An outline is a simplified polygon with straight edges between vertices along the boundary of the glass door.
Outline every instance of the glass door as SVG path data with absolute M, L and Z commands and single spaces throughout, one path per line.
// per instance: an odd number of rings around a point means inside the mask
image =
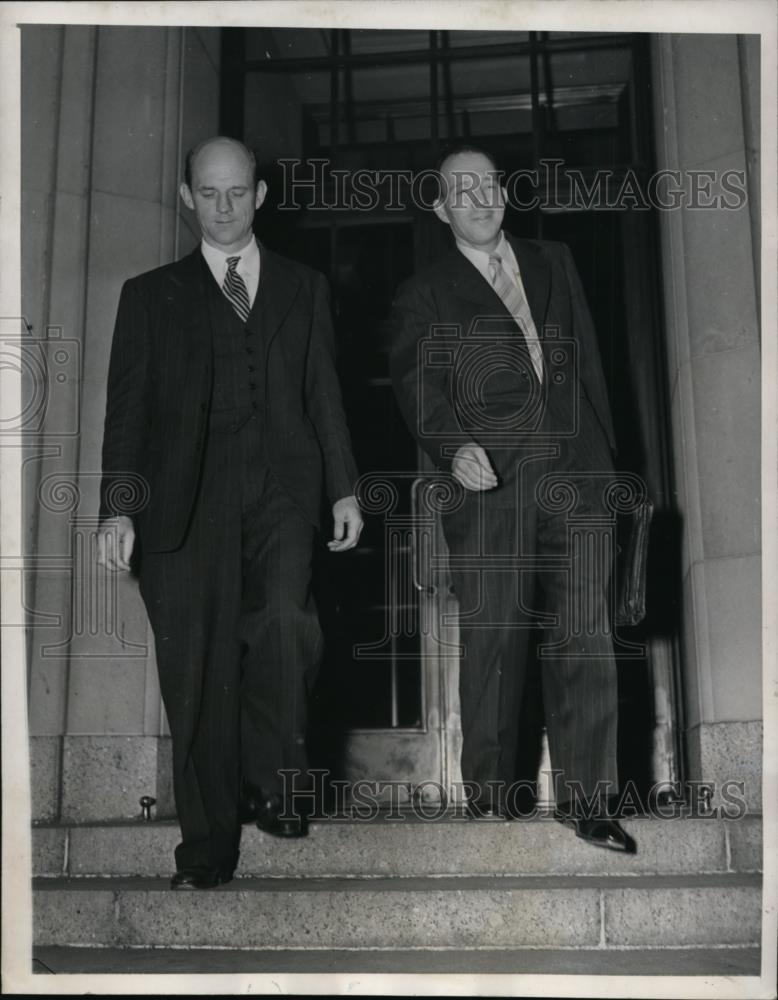
M 404 277 L 435 259 L 450 244 L 446 227 L 398 187 L 398 177 L 430 169 L 444 143 L 457 139 L 490 148 L 506 173 L 539 169 L 513 191 L 530 203 L 506 212 L 506 227 L 517 236 L 566 241 L 576 259 L 598 330 L 624 470 L 643 477 L 657 506 L 649 563 L 651 611 L 637 640 L 645 643 L 646 655 L 620 670 L 623 776 L 644 787 L 652 780 L 682 779 L 678 739 L 679 690 L 678 601 L 667 584 L 677 546 L 668 455 L 661 331 L 657 315 L 657 258 L 651 212 L 615 211 L 598 199 L 598 178 L 608 175 L 611 192 L 627 180 L 644 181 L 652 166 L 647 39 L 637 35 L 555 33 L 270 29 L 226 29 L 223 34 L 223 129 L 259 150 L 271 192 L 258 220 L 262 238 L 271 246 L 324 272 L 330 279 L 345 401 L 366 501 L 367 525 L 354 556 L 342 559 L 323 553 L 319 565 L 319 603 L 328 640 L 326 661 L 313 699 L 312 758 L 337 779 L 382 781 L 404 787 L 424 784 L 427 798 L 458 780 L 457 639 L 439 515 L 427 509 L 430 470 L 398 414 L 387 372 L 385 332 L 393 291 Z M 542 763 L 542 707 L 538 689 L 521 721 L 528 777 Z M 363 177 L 394 177 L 373 202 L 354 200 L 354 178 L 361 170 Z
M 436 800 L 446 772 L 445 719 L 441 712 L 441 684 L 445 683 L 446 666 L 428 624 L 437 618 L 437 589 L 418 579 L 420 482 L 415 443 L 397 409 L 387 365 L 386 325 L 395 286 L 415 268 L 415 238 L 412 218 L 353 214 L 338 218 L 313 216 L 300 230 L 294 255 L 330 275 L 341 382 L 361 482 L 359 491 L 366 522 L 358 549 L 349 557 L 320 552 L 317 597 L 327 642 L 325 659 L 312 704 L 311 761 L 338 781 L 377 783 L 375 794 L 384 801 L 406 802 L 413 789 Z M 425 526 L 434 530 L 434 518 L 428 517 Z

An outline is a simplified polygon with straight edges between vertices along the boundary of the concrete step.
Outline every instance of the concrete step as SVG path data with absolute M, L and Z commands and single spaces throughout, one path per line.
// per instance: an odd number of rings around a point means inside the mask
M 243 827 L 239 875 L 273 877 L 392 877 L 464 875 L 547 875 L 748 873 L 761 870 L 761 816 L 749 816 L 736 820 L 705 818 L 624 820 L 623 825 L 637 841 L 638 853 L 632 857 L 594 848 L 577 839 L 570 830 L 549 819 L 478 823 L 456 819 L 425 822 L 406 817 L 402 820 L 383 819 L 368 823 L 327 820 L 312 824 L 309 837 L 291 842 L 267 836 L 252 826 Z M 34 874 L 47 877 L 103 875 L 169 877 L 173 867 L 173 850 L 179 838 L 176 824 L 154 821 L 99 825 L 34 827 L 33 833 Z
M 34 880 L 34 936 L 36 945 L 130 947 L 264 949 L 389 949 L 648 948 L 704 946 L 752 947 L 760 942 L 761 878 L 758 874 L 722 873 L 703 875 L 642 875 L 536 876 L 342 879 L 338 878 L 241 878 L 210 892 L 170 892 L 168 879 L 44 878 Z
M 319 977 L 347 973 L 354 975 L 371 974 L 494 976 L 550 975 L 701 976 L 759 976 L 761 953 L 760 947 L 647 949 L 635 948 L 528 949 L 350 950 L 278 950 L 106 948 L 43 946 L 33 949 L 33 972 L 41 974 L 183 974 L 304 975 L 317 976 L 313 986 L 328 989 Z M 287 991 L 307 992 L 298 978 L 294 985 L 285 983 Z M 490 993 L 490 979 L 482 980 L 479 992 Z M 513 980 L 511 994 L 516 996 L 522 985 Z M 333 984 L 335 991 L 344 992 L 343 984 Z M 276 979 L 265 988 L 279 988 Z M 264 992 L 261 983 L 254 986 L 258 993 Z M 384 983 L 384 989 L 390 990 L 392 983 Z

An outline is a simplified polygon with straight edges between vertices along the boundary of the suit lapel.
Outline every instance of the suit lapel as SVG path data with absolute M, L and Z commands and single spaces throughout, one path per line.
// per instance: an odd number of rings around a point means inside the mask
M 506 234 L 517 261 L 522 282 L 538 337 L 544 340 L 544 328 L 550 289 L 550 268 L 540 249 L 533 243 L 515 238 Z
M 193 252 L 184 258 L 169 270 L 165 297 L 172 311 L 179 317 L 182 331 L 195 338 L 204 346 L 210 346 L 210 313 L 207 307 L 206 281 L 213 279 L 198 246 Z
M 517 239 L 505 233 L 516 258 L 529 306 L 538 335 L 542 340 L 550 288 L 550 268 L 539 248 L 527 241 Z M 510 316 L 501 299 L 480 272 L 459 250 L 454 250 L 444 265 L 449 276 L 451 293 L 462 297 L 486 310 L 497 310 Z
M 260 280 L 254 304 L 246 324 L 264 337 L 266 351 L 280 328 L 299 291 L 300 281 L 296 274 L 275 254 L 260 244 Z
M 448 278 L 450 294 L 460 297 L 478 306 L 481 310 L 490 311 L 498 310 L 506 315 L 510 315 L 499 296 L 477 268 L 458 250 L 453 250 L 448 259 L 443 261 L 442 267 Z
M 249 327 L 263 336 L 268 346 L 280 328 L 299 291 L 299 278 L 291 269 L 285 266 L 281 258 L 260 244 L 260 279 L 255 301 L 247 321 Z M 165 295 L 171 309 L 180 317 L 181 328 L 193 328 L 206 337 L 210 337 L 210 329 L 207 282 L 212 282 L 214 290 L 219 289 L 198 247 L 193 252 L 179 261 L 168 273 L 168 283 Z

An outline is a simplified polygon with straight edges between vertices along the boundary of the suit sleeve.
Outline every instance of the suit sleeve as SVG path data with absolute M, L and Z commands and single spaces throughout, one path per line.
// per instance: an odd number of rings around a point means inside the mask
M 412 278 L 398 289 L 393 306 L 389 332 L 390 367 L 394 389 L 403 416 L 412 434 L 437 467 L 450 472 L 454 451 L 467 442 L 452 407 L 450 382 L 453 365 L 432 363 L 426 348 L 434 326 L 439 320 L 430 289 Z M 447 346 L 444 337 L 437 343 L 444 354 Z
M 608 399 L 607 387 L 602 367 L 597 336 L 582 284 L 570 248 L 565 244 L 560 244 L 565 272 L 571 296 L 571 305 L 575 335 L 580 347 L 581 381 L 606 435 L 612 451 L 616 449 L 615 437 Z
M 323 453 L 326 490 L 331 503 L 354 494 L 358 473 L 352 451 L 350 436 L 346 421 L 335 360 L 334 337 L 331 318 L 328 286 L 324 277 L 318 273 L 314 278 L 311 338 L 306 367 L 305 384 L 307 411 L 315 429 Z
M 149 401 L 149 319 L 147 307 L 141 299 L 136 284 L 131 281 L 122 286 L 110 357 L 102 454 L 102 475 L 100 491 L 100 519 L 120 515 L 131 516 L 139 511 L 148 497 L 148 488 L 142 475 L 148 439 Z

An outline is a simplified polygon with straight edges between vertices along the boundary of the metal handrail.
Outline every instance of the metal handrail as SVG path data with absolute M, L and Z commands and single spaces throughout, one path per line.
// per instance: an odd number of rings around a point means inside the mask
M 412 581 L 415 589 L 426 596 L 434 596 L 437 592 L 437 588 L 433 583 L 422 580 L 421 565 L 421 558 L 420 529 L 421 519 L 419 515 L 418 490 L 425 487 L 428 481 L 426 477 L 417 477 L 412 483 L 410 493 L 412 523 L 411 546 Z

